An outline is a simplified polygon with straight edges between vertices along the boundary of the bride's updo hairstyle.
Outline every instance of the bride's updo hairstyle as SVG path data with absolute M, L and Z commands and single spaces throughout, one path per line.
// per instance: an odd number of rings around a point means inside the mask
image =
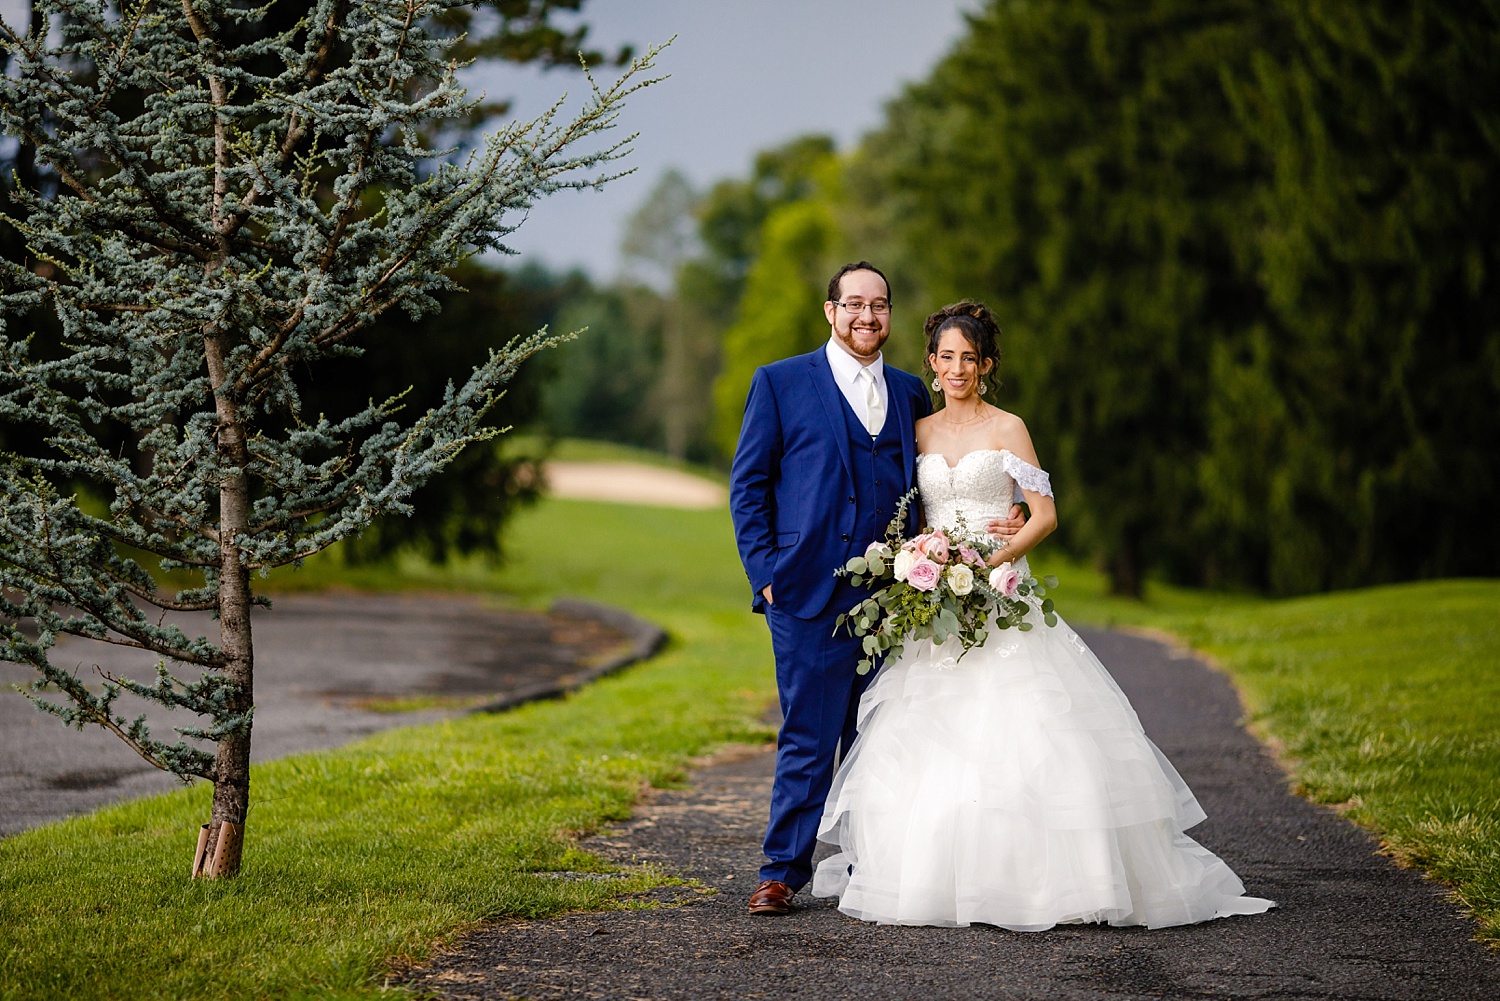
M 925 358 L 937 354 L 942 334 L 949 329 L 958 329 L 977 353 L 981 366 L 985 360 L 992 360 L 997 367 L 1000 360 L 1000 329 L 991 311 L 983 304 L 970 300 L 963 300 L 944 307 L 930 315 L 925 322 L 926 346 Z M 995 380 L 995 369 L 992 365 L 989 378 Z

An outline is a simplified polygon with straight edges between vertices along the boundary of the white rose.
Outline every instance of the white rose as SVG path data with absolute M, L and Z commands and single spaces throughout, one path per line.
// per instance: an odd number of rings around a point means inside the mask
M 916 557 L 910 550 L 902 549 L 896 553 L 893 563 L 893 575 L 896 581 L 904 581 L 911 568 L 916 561 Z
M 973 590 L 974 582 L 974 576 L 972 571 L 967 565 L 957 564 L 947 568 L 947 581 L 949 589 L 957 596 L 963 596 L 968 594 Z

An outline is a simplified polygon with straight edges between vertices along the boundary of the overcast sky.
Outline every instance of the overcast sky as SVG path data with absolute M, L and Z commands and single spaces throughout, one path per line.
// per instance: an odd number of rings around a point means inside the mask
M 883 104 L 898 93 L 902 82 L 921 79 L 964 30 L 962 12 L 978 8 L 977 0 L 588 0 L 582 19 L 591 26 L 590 45 L 609 51 L 626 41 L 643 47 L 678 36 L 658 61 L 658 72 L 671 78 L 632 97 L 620 119 L 621 132 L 641 134 L 624 165 L 637 171 L 600 191 L 562 192 L 540 203 L 510 242 L 523 256 L 557 268 L 581 265 L 599 280 L 613 279 L 619 268 L 618 250 L 624 221 L 666 169 L 676 167 L 700 188 L 722 177 L 746 175 L 754 152 L 807 132 L 829 132 L 844 149 L 880 122 Z M 574 108 L 586 86 L 578 73 L 495 66 L 473 76 L 470 84 L 493 98 L 514 97 L 516 115 L 532 117 L 567 90 Z M 13 25 L 22 0 L 0 0 L 0 13 Z
M 641 134 L 625 163 L 638 171 L 601 191 L 562 192 L 540 203 L 510 242 L 527 259 L 537 259 L 555 267 L 582 265 L 600 280 L 617 274 L 623 223 L 667 168 L 675 167 L 701 188 L 722 177 L 746 175 L 755 152 L 807 132 L 829 132 L 844 149 L 880 122 L 884 103 L 899 93 L 902 82 L 921 79 L 963 32 L 963 11 L 977 8 L 974 0 L 760 0 L 751 4 L 726 0 L 592 0 L 583 7 L 591 42 L 607 50 L 624 41 L 643 45 L 677 36 L 657 64 L 670 78 L 632 97 L 621 118 L 622 129 Z M 494 97 L 515 96 L 517 115 L 533 116 L 564 90 L 577 97 L 582 82 L 565 73 L 505 67 L 474 81 Z

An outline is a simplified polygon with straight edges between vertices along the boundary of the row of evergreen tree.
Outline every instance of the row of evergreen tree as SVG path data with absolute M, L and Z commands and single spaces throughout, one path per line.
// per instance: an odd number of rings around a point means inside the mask
M 818 303 L 831 266 L 866 256 L 890 270 L 898 309 L 888 355 L 903 367 L 920 367 L 920 317 L 958 297 L 983 298 L 1003 320 L 1005 354 L 996 402 L 1023 415 L 1058 485 L 1063 544 L 1105 566 L 1118 592 L 1136 593 L 1149 572 L 1187 583 L 1250 587 L 1285 594 L 1422 577 L 1500 573 L 1500 270 L 1500 3 L 1467 0 L 1034 0 L 987 3 L 948 57 L 889 106 L 883 126 L 842 157 L 824 140 L 803 140 L 761 157 L 750 180 L 724 183 L 698 207 L 703 249 L 679 274 L 708 270 L 735 299 L 719 343 L 711 439 L 723 456 L 731 451 L 753 367 L 825 339 Z M 739 242 L 727 250 L 716 238 L 727 221 Z

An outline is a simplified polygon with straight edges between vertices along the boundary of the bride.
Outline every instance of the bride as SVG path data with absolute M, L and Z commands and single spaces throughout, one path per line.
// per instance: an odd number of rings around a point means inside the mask
M 1161 927 L 1266 911 L 1273 902 L 1244 895 L 1244 886 L 1226 864 L 1182 832 L 1206 818 L 1192 793 L 1145 733 L 1123 693 L 1079 636 L 1062 622 L 1025 631 L 992 629 L 986 641 L 963 656 L 959 640 L 908 642 L 900 656 L 884 665 L 859 704 L 858 737 L 833 780 L 818 836 L 840 849 L 815 870 L 813 894 L 839 897 L 841 912 L 879 923 L 954 926 L 984 923 L 1021 931 L 1041 931 L 1060 923 L 1094 922 Z M 982 526 L 1006 515 L 1018 485 L 1030 508 L 1030 518 L 1002 552 L 1025 574 L 1025 555 L 1057 526 L 1052 491 L 1021 418 L 985 403 L 986 378 L 999 356 L 999 330 L 987 307 L 964 301 L 935 313 L 926 323 L 928 359 L 946 406 L 917 424 L 917 483 L 931 527 Z

